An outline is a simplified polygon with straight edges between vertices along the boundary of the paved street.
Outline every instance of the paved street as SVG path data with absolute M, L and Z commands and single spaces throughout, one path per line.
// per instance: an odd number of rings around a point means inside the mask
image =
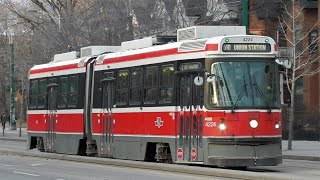
M 7 176 L 13 179 L 21 179 L 18 177 L 27 176 L 22 179 L 33 179 L 40 176 L 46 179 L 85 179 L 89 177 L 97 177 L 97 179 L 156 179 L 161 176 L 164 179 L 207 179 L 210 177 L 216 179 L 213 174 L 217 174 L 217 176 L 228 177 L 232 179 L 237 178 L 258 179 L 262 178 L 269 179 L 319 179 L 320 173 L 320 143 L 315 141 L 295 141 L 293 144 L 294 150 L 290 151 L 287 150 L 287 142 L 283 140 L 283 149 L 284 159 L 283 164 L 273 167 L 250 167 L 246 170 L 232 170 L 228 169 L 174 165 L 170 165 L 154 163 L 147 163 L 131 161 L 121 161 L 118 165 L 127 167 L 118 167 L 107 165 L 118 161 L 104 158 L 95 158 L 76 156 L 72 156 L 68 160 L 68 156 L 46 153 L 41 153 L 35 150 L 26 151 L 26 129 L 22 129 L 22 137 L 18 137 L 18 131 L 13 131 L 7 130 L 4 136 L 0 135 L 0 156 L 1 160 L 0 167 L 0 179 Z M 158 166 L 157 169 L 163 169 L 167 168 L 170 171 L 174 169 L 180 169 L 176 172 L 166 172 L 155 170 L 142 170 L 149 166 Z M 19 157 L 24 155 L 31 156 L 36 156 L 59 159 L 62 160 L 52 160 L 30 157 Z M 42 163 L 46 165 L 41 166 L 41 171 L 35 171 L 35 168 L 30 164 L 40 164 Z M 141 163 L 136 167 L 141 167 L 141 169 L 136 169 L 128 170 L 128 167 L 133 167 L 135 163 Z M 90 174 L 82 174 L 87 167 L 88 165 Z M 200 174 L 207 174 L 207 176 L 202 176 L 194 175 L 198 170 Z M 18 153 L 9 154 L 9 151 Z M 74 167 L 74 163 L 76 163 L 77 167 Z M 124 175 L 119 177 L 119 173 Z M 74 160 L 78 162 L 69 162 Z M 126 163 L 132 164 L 127 166 Z M 53 168 L 57 170 L 52 171 Z M 107 174 L 109 176 L 103 176 Z
M 149 170 L 147 171 L 142 169 L 123 167 L 110 166 L 75 162 L 56 160 L 39 158 L 27 157 L 10 156 L 0 155 L 1 162 L 0 165 L 0 179 L 13 180 L 34 180 L 38 179 L 57 180 L 123 180 L 164 180 L 162 179 L 171 180 L 206 180 L 211 177 L 186 174 L 166 172 L 160 171 Z M 227 178 L 212 178 L 218 180 Z

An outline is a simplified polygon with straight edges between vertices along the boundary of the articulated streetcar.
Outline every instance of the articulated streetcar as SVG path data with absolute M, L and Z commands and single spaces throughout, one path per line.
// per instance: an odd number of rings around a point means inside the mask
M 79 59 L 76 52 L 72 52 L 56 55 L 51 63 L 34 66 L 29 73 L 30 88 L 28 112 L 28 149 L 37 148 L 41 151 L 59 153 L 87 155 L 123 159 L 211 165 L 229 167 L 278 165 L 282 162 L 280 101 L 278 67 L 275 61 L 277 53 L 277 46 L 272 38 L 263 36 L 246 35 L 244 27 L 232 26 L 197 26 L 177 30 L 177 37 L 162 37 L 158 36 L 125 42 L 120 46 L 94 46 L 81 49 L 81 55 Z

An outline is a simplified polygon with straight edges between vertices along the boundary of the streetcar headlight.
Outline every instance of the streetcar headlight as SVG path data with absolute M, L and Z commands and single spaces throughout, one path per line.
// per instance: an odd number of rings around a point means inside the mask
M 220 122 L 219 129 L 221 130 L 225 130 L 226 129 L 226 125 L 225 125 L 223 120 L 221 121 Z
M 257 128 L 258 126 L 258 121 L 256 120 L 251 120 L 249 123 L 251 128 Z
M 276 123 L 275 126 L 276 129 L 279 129 L 280 128 L 280 124 Z

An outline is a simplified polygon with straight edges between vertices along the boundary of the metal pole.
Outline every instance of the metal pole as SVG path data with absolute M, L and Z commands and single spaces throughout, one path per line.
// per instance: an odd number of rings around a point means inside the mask
M 15 113 L 15 105 L 14 98 L 15 92 L 14 75 L 14 53 L 13 38 L 11 34 L 9 37 L 9 41 L 10 59 L 10 128 L 8 129 L 12 130 L 16 130 Z
M 248 0 L 242 0 L 242 7 L 243 5 L 242 12 L 242 25 L 245 26 L 246 26 L 246 30 L 248 33 L 249 27 L 248 12 L 249 9 Z

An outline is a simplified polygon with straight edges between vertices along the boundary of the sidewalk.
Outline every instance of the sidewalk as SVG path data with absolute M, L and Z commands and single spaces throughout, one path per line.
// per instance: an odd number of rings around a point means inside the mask
M 316 161 L 320 161 L 320 142 L 318 141 L 293 141 L 293 150 L 287 150 L 287 148 L 288 142 L 284 140 L 282 143 L 283 155 L 283 159 L 305 160 Z M 0 140 L 4 140 L 19 141 L 26 142 L 27 138 L 27 129 L 22 127 L 21 132 L 21 137 L 19 137 L 19 130 L 21 129 L 17 128 L 16 130 L 9 130 L 9 128 L 6 128 L 4 137 L 1 130 L 0 136 Z
M 285 159 L 305 160 L 316 161 L 320 161 L 320 142 L 318 141 L 293 141 L 292 144 L 292 149 L 294 150 L 288 150 L 288 142 L 286 141 L 282 141 L 283 157 Z
M 2 132 L 2 128 L 1 126 L 0 135 L 0 140 L 4 140 L 19 141 L 25 141 L 26 143 L 27 139 L 27 128 L 21 128 L 21 133 L 21 137 L 19 137 L 19 133 L 20 129 L 18 126 L 16 129 L 17 130 L 9 130 L 9 127 L 6 127 L 6 128 L 3 136 Z

